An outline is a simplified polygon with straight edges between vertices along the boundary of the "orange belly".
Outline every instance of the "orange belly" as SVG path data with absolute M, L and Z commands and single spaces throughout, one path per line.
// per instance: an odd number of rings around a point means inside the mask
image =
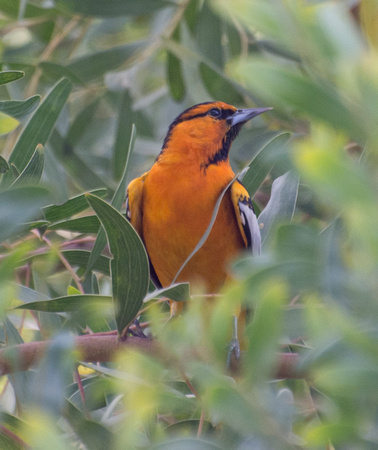
M 148 213 L 143 215 L 143 236 L 148 253 L 157 275 L 162 285 L 167 286 L 172 282 L 185 260 L 193 250 L 205 232 L 210 222 L 216 202 L 222 191 L 234 176 L 230 166 L 220 164 L 203 171 L 198 168 L 184 167 L 177 170 L 169 165 L 164 170 L 160 167 L 158 171 L 151 170 L 145 182 L 143 202 L 143 210 Z M 229 262 L 244 246 L 229 193 L 228 191 L 222 201 L 217 217 L 210 234 L 201 249 L 192 257 L 178 277 L 177 281 L 201 282 L 208 293 L 215 293 L 220 289 L 226 279 L 226 269 Z M 185 170 L 185 177 L 181 176 Z

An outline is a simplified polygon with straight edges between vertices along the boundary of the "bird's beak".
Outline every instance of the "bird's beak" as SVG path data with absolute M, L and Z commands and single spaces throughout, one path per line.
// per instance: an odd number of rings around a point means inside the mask
M 271 107 L 264 107 L 266 108 L 261 108 L 241 109 L 237 110 L 233 115 L 228 118 L 229 122 L 231 126 L 233 126 L 239 123 L 244 123 L 261 114 L 269 110 L 270 110 L 274 109 Z

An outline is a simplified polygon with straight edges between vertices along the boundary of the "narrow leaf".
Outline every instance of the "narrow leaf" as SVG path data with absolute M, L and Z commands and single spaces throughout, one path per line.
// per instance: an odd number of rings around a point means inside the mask
M 122 95 L 120 108 L 117 120 L 117 128 L 113 156 L 113 171 L 115 179 L 117 180 L 121 178 L 128 158 L 130 146 L 129 146 L 133 129 L 133 121 L 132 100 L 127 89 Z
M 51 222 L 57 222 L 70 217 L 74 215 L 79 213 L 88 208 L 88 204 L 85 197 L 85 194 L 81 194 L 77 196 L 70 199 L 64 203 L 60 205 L 51 205 L 44 208 L 43 211 L 47 220 Z M 98 189 L 90 192 L 90 193 L 99 197 L 105 197 L 107 190 L 105 189 Z
M 249 164 L 250 170 L 245 175 L 242 180 L 243 184 L 252 198 L 260 186 L 273 167 L 275 163 L 277 153 L 281 153 L 290 137 L 290 133 L 285 132 L 277 134 L 274 136 L 268 135 L 267 141 L 265 142 Z
M 37 311 L 58 313 L 76 311 L 81 308 L 98 305 L 111 305 L 111 296 L 94 295 L 84 294 L 82 295 L 71 295 L 52 299 L 26 303 L 18 306 L 14 309 L 24 309 Z
M 76 77 L 86 83 L 104 75 L 105 73 L 116 69 L 123 64 L 138 51 L 144 48 L 146 44 L 143 40 L 118 47 L 114 47 L 108 50 L 104 50 L 93 54 L 83 56 L 76 59 L 69 63 L 66 67 Z
M 225 78 L 223 74 L 219 74 L 219 71 L 212 68 L 205 63 L 201 63 L 199 67 L 200 73 L 203 81 L 207 90 L 212 97 L 216 99 L 221 97 L 223 101 L 232 104 L 243 104 L 243 97 L 235 86 L 235 83 Z
M 136 130 L 134 125 L 132 125 L 131 134 L 123 174 L 115 193 L 110 204 L 118 210 L 121 208 L 123 201 L 125 197 L 127 176 L 130 157 L 132 153 L 134 147 L 136 135 Z M 105 232 L 102 227 L 99 232 L 94 245 L 92 251 L 88 264 L 86 274 L 88 274 L 93 267 L 101 253 L 104 249 L 106 245 L 106 239 Z
M 184 98 L 185 92 L 185 85 L 182 71 L 182 67 L 181 60 L 172 53 L 168 51 L 167 54 L 167 80 L 171 95 L 176 101 L 180 101 Z
M 103 2 L 103 0 L 82 0 L 79 2 L 75 0 L 58 0 L 56 3 L 59 8 L 72 12 L 90 16 L 109 17 L 118 17 L 124 15 L 143 15 L 164 7 L 171 5 L 171 2 L 164 0 L 138 0 L 137 2 L 133 1 L 117 0 L 108 0 L 107 2 Z
M 261 230 L 262 244 L 266 239 L 270 230 L 274 223 L 285 221 L 290 221 L 294 213 L 298 193 L 299 181 L 299 177 L 291 171 L 289 171 L 274 181 L 272 186 L 271 197 L 265 209 L 260 215 L 258 219 Z
M 0 243 L 16 234 L 22 229 L 23 223 L 32 219 L 49 200 L 50 194 L 45 188 L 39 187 L 20 187 L 0 193 Z
M 153 299 L 163 297 L 167 297 L 171 300 L 178 301 L 186 301 L 190 298 L 189 283 L 179 283 L 169 286 L 169 287 L 156 290 L 150 293 L 145 297 L 144 302 L 147 302 Z
M 87 200 L 96 213 L 106 232 L 110 250 L 113 256 L 111 263 L 111 267 L 113 298 L 118 332 L 121 334 L 129 325 L 134 319 L 141 307 L 149 286 L 149 264 L 147 255 L 145 249 L 141 240 L 129 222 L 115 209 L 104 201 L 92 195 L 87 194 Z
M 35 110 L 38 105 L 40 101 L 40 95 L 35 95 L 24 101 L 17 101 L 13 100 L 7 101 L 0 101 L 0 111 L 13 117 L 18 119 L 23 118 Z
M 13 163 L 19 171 L 23 170 L 29 161 L 38 143 L 45 145 L 63 107 L 66 102 L 71 90 L 71 83 L 66 79 L 61 79 L 53 88 L 35 112 L 26 126 L 23 130 L 13 150 L 9 159 L 9 163 Z M 9 185 L 9 178 L 7 179 L 8 172 L 2 181 L 7 180 Z
M 7 172 L 9 170 L 9 166 L 6 160 L 0 155 L 0 174 L 3 173 Z
M 43 147 L 39 144 L 36 149 L 32 157 L 27 165 L 18 177 L 13 183 L 10 187 L 18 187 L 24 185 L 38 184 L 41 178 L 43 170 L 44 164 L 44 160 Z
M 99 232 L 100 223 L 96 215 L 92 215 L 90 216 L 80 217 L 78 218 L 65 220 L 49 225 L 48 229 L 55 230 L 62 230 L 79 233 L 84 233 L 95 234 Z
M 63 250 L 61 253 L 64 258 L 68 261 L 71 266 L 77 266 L 82 269 L 86 269 L 91 252 L 86 250 Z M 94 265 L 92 270 L 102 273 L 108 276 L 110 275 L 110 258 L 101 254 Z M 25 259 L 20 261 L 20 265 L 21 265 L 39 258 L 42 258 L 46 256 L 51 254 L 49 250 L 41 253 L 35 254 Z
M 20 71 L 16 71 L 8 70 L 10 71 L 6 71 L 0 72 L 0 85 L 6 84 L 7 83 L 12 82 L 21 78 L 25 75 L 24 72 Z

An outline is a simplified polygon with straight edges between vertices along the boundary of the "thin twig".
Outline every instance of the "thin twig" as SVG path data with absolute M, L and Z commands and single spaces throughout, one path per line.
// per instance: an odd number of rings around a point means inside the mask
M 75 376 L 79 391 L 82 402 L 84 414 L 89 421 L 91 418 L 88 410 L 86 404 L 85 394 L 81 378 L 80 374 L 78 370 L 78 369 L 77 365 L 74 370 L 74 376 Z
M 199 439 L 200 438 L 202 434 L 203 428 L 205 417 L 205 413 L 204 409 L 202 409 L 197 432 L 197 439 Z
M 42 240 L 48 245 L 51 250 L 56 251 L 57 254 L 59 259 L 69 272 L 74 280 L 80 293 L 84 294 L 85 293 L 80 279 L 78 275 L 77 275 L 75 271 L 64 256 L 62 254 L 59 250 L 56 249 L 46 236 L 42 236 Z
M 79 22 L 79 17 L 75 16 L 66 24 L 60 32 L 58 32 L 45 48 L 40 57 L 40 61 L 44 61 L 48 59 L 54 51 L 59 45 L 70 33 L 76 26 Z M 37 67 L 33 75 L 28 88 L 26 96 L 28 97 L 35 94 L 39 81 L 42 71 L 41 69 Z

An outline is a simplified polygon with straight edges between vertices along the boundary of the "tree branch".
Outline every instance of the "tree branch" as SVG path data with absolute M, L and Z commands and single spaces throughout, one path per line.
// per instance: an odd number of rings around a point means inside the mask
M 123 348 L 135 348 L 155 355 L 160 353 L 164 357 L 164 353 L 157 342 L 149 338 L 143 338 L 131 336 L 123 341 L 119 340 L 116 334 L 105 335 L 100 333 L 75 337 L 75 349 L 79 354 L 79 360 L 87 362 L 107 362 L 112 360 L 116 352 Z M 17 371 L 24 371 L 29 369 L 43 357 L 52 341 L 34 341 L 28 343 L 20 344 L 8 347 L 0 350 L 0 375 L 5 375 Z M 303 378 L 305 374 L 298 372 L 299 355 L 295 353 L 280 353 L 278 356 L 276 372 L 273 378 L 284 378 L 288 379 L 299 378 Z

